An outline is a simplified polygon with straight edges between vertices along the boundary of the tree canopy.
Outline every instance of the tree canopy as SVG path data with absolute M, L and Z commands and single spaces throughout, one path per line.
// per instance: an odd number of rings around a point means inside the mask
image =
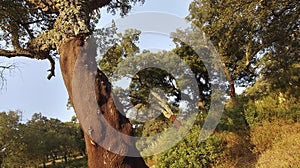
M 258 1 L 237 1 L 233 0 L 223 1 L 214 1 L 206 0 L 202 1 L 194 0 L 190 6 L 190 15 L 186 18 L 202 29 L 210 38 L 222 57 L 228 81 L 233 82 L 237 86 L 247 86 L 253 84 L 257 76 L 265 75 L 270 77 L 279 75 L 278 70 L 286 71 L 293 63 L 299 61 L 299 39 L 299 2 L 290 0 L 277 1 L 275 2 L 256 0 Z
M 19 111 L 11 111 L 7 113 L 5 112 L 0 112 L 0 125 L 1 129 L 0 134 L 1 137 L 0 142 L 0 165 L 3 167 L 10 167 L 29 166 L 27 167 L 37 166 L 43 163 L 44 165 L 48 162 L 52 162 L 53 165 L 58 159 L 63 159 L 65 163 L 71 158 L 85 154 L 85 151 L 83 135 L 78 122 L 61 122 L 60 120 L 51 118 L 49 119 L 44 116 L 40 113 L 35 113 L 30 120 L 25 123 L 21 122 L 19 117 L 21 112 Z
M 8 58 L 20 56 L 37 59 L 47 59 L 51 62 L 50 74 L 48 75 L 48 79 L 55 75 L 54 66 L 55 62 L 54 59 L 61 45 L 66 39 L 82 34 L 90 34 L 94 27 L 100 17 L 99 8 L 106 6 L 108 11 L 114 14 L 118 12 L 123 16 L 130 11 L 132 5 L 138 2 L 144 3 L 144 0 L 123 0 L 119 1 L 109 0 L 93 0 L 79 1 L 75 0 L 69 1 L 60 0 L 54 1 L 49 0 L 45 1 L 38 1 L 32 0 L 24 1 L 4 0 L 0 6 L 1 11 L 0 16 L 1 29 L 0 40 L 6 42 L 6 47 L 0 47 L 0 56 L 8 57 Z

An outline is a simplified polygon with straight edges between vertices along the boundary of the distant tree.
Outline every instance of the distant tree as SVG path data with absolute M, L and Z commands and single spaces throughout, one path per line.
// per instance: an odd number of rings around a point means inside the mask
M 51 118 L 49 119 L 39 113 L 35 113 L 29 121 L 24 124 L 19 122 L 19 112 L 10 111 L 9 113 L 2 112 L 0 114 L 1 140 L 0 138 L 1 150 L 0 154 L 1 158 L 0 161 L 2 167 L 18 167 L 22 166 L 33 167 L 42 165 L 46 168 L 46 163 L 51 161 L 54 165 L 56 160 L 63 159 L 66 163 L 69 157 L 75 157 L 85 152 L 84 138 L 82 132 L 78 123 L 66 122 L 61 122 L 60 120 Z
M 39 113 L 32 116 L 32 119 L 27 122 L 23 131 L 23 142 L 26 146 L 23 150 L 26 157 L 27 162 L 37 164 L 43 163 L 45 165 L 46 162 L 50 161 L 54 164 L 56 159 L 62 159 L 67 162 L 69 156 L 76 155 L 86 149 L 82 146 L 84 145 L 83 135 L 80 130 L 78 125 L 73 124 L 75 123 L 67 122 L 66 123 L 59 121 L 61 120 L 51 118 L 49 119 Z
M 183 78 L 184 74 L 172 74 L 163 69 L 174 66 L 176 70 L 183 68 L 189 68 L 182 71 L 190 74 L 196 79 L 199 95 L 199 107 L 203 110 L 209 108 L 209 103 L 211 88 L 207 70 L 200 56 L 188 45 L 175 38 L 186 32 L 177 32 L 174 36 L 174 41 L 176 44 L 176 48 L 170 51 L 164 51 L 155 53 L 146 50 L 140 51 L 137 45 L 140 31 L 136 30 L 128 30 L 123 34 L 118 34 L 113 22 L 112 26 L 100 31 L 111 35 L 108 39 L 99 39 L 107 42 L 101 42 L 107 45 L 103 58 L 99 60 L 99 64 L 104 73 L 114 81 L 124 78 L 130 78 L 131 82 L 126 90 L 117 86 L 114 87 L 114 93 L 124 105 L 126 115 L 130 117 L 132 123 L 135 127 L 135 135 L 145 137 L 152 136 L 163 131 L 170 126 L 172 122 L 178 127 L 181 123 L 177 120 L 172 118 L 177 115 L 180 110 L 178 107 L 182 98 L 188 98 L 191 94 L 192 90 L 181 91 L 178 86 L 186 86 L 190 84 L 188 80 Z M 152 58 L 159 58 L 159 62 L 165 63 L 160 68 L 150 67 L 145 69 L 139 70 L 143 62 L 153 62 Z M 148 149 L 147 147 L 153 141 L 142 143 L 138 142 L 139 147 L 142 151 Z M 179 56 L 180 61 L 185 63 L 186 67 L 179 64 L 173 59 L 174 55 Z M 160 93 L 159 98 L 155 92 L 156 88 Z M 199 36 L 194 35 L 194 40 L 199 40 Z M 209 46 L 200 46 L 202 51 Z M 132 74 L 132 70 L 138 70 L 135 74 Z M 162 100 L 167 98 L 167 103 Z M 185 115 L 181 113 L 181 118 Z M 133 60 L 128 62 L 126 59 Z M 150 121 L 145 124 L 144 121 Z M 117 37 L 112 35 L 117 34 Z M 169 119 L 173 122 L 168 121 Z
M 209 50 L 213 49 L 208 49 L 209 45 L 207 44 L 207 40 L 205 36 L 201 31 L 197 30 L 196 31 L 192 29 L 191 30 L 187 29 L 188 30 L 178 30 L 173 33 L 173 41 L 177 46 L 173 50 L 190 68 L 193 73 L 196 80 L 199 94 L 199 107 L 204 110 L 209 108 L 209 104 L 211 92 L 211 80 L 206 66 L 213 66 L 209 63 L 210 59 L 207 55 L 211 54 Z M 184 39 L 188 39 L 189 43 L 187 41 L 183 41 L 178 37 L 183 37 Z
M 1 112 L 0 115 L 0 165 L 1 167 L 10 166 L 8 167 L 13 167 L 21 163 L 22 161 L 23 160 L 19 158 L 23 156 L 19 154 L 22 149 L 24 144 L 22 143 L 20 133 L 21 126 L 19 123 L 19 113 L 16 111 L 11 111 L 7 113 L 5 112 Z
M 139 36 L 141 32 L 139 30 L 129 29 L 123 33 L 117 33 L 117 29 L 112 21 L 112 26 L 105 29 L 97 30 L 95 32 L 101 36 L 96 36 L 98 43 L 105 44 L 99 51 L 105 53 L 98 62 L 101 69 L 113 82 L 127 76 L 128 78 L 128 73 L 133 69 L 138 69 L 138 65 L 135 65 L 153 55 L 165 55 L 164 61 L 170 62 L 168 59 L 168 54 L 171 55 L 171 52 L 157 53 L 157 54 L 146 51 L 141 52 L 137 44 L 139 41 Z M 136 75 L 132 74 L 129 76 L 132 80 L 130 85 L 127 90 L 115 86 L 114 93 L 120 100 L 124 106 L 126 114 L 132 119 L 131 121 L 135 126 L 135 131 L 140 130 L 144 123 L 145 122 L 137 122 L 136 120 L 146 119 L 152 118 L 155 112 L 151 112 L 146 114 L 141 112 L 150 105 L 149 96 L 151 91 L 155 88 L 163 90 L 168 96 L 175 96 L 177 102 L 179 101 L 180 93 L 178 89 L 175 85 L 176 82 L 173 76 L 158 68 L 148 68 L 138 72 Z M 117 69 L 121 62 L 126 60 L 129 56 L 132 60 L 134 56 L 135 62 L 130 66 L 122 66 L 121 70 Z M 164 110 L 158 108 L 157 112 L 163 114 Z M 106 34 L 104 40 L 101 34 Z

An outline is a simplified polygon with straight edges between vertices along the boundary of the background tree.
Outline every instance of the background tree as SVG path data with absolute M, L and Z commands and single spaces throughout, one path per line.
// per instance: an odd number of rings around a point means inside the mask
M 177 54 L 190 68 L 193 73 L 196 80 L 199 93 L 199 106 L 201 110 L 209 109 L 209 104 L 211 92 L 211 80 L 207 71 L 206 66 L 213 66 L 210 61 L 206 57 L 211 54 L 209 50 L 209 46 L 207 43 L 207 38 L 204 33 L 198 30 L 193 30 L 193 25 L 192 28 L 184 30 L 178 30 L 172 34 L 173 38 L 173 41 L 177 47 L 173 49 L 173 52 Z M 184 39 L 188 39 L 188 41 L 181 41 L 179 37 Z
M 253 14 L 252 11 L 248 11 L 249 7 L 246 1 L 212 1 L 208 0 L 200 1 L 194 0 L 190 6 L 190 15 L 186 18 L 194 23 L 198 27 L 206 33 L 218 51 L 222 61 L 227 79 L 230 87 L 230 95 L 233 99 L 236 95 L 235 90 L 235 86 L 247 86 L 252 83 L 255 78 L 255 67 L 252 65 L 256 62 L 256 58 L 261 50 L 259 43 L 255 38 L 255 33 L 258 25 L 252 24 L 248 16 Z M 245 8 L 246 4 L 248 8 Z
M 20 157 L 19 151 L 23 148 L 23 143 L 21 142 L 20 129 L 21 125 L 19 123 L 19 113 L 14 111 L 11 111 L 7 113 L 3 112 L 0 113 L 0 163 L 1 167 L 5 165 L 6 166 L 15 166 L 15 162 L 19 163 L 18 162 L 18 158 Z
M 245 93 L 235 98 L 239 103 L 235 108 L 228 104 L 217 130 L 228 134 L 226 140 L 228 145 L 232 144 L 231 136 L 236 140 L 235 147 L 229 148 L 229 160 L 236 158 L 240 160 L 235 166 L 254 160 L 251 156 L 259 157 L 256 152 L 252 153 L 249 149 L 261 151 L 262 146 L 271 150 L 273 142 L 269 140 L 277 138 L 271 132 L 278 132 L 280 127 L 298 125 L 293 122 L 298 122 L 299 114 L 299 105 L 295 100 L 299 99 L 299 84 L 298 80 L 299 64 L 299 2 L 288 0 L 273 2 L 257 0 L 258 1 L 237 1 L 233 0 L 223 1 L 202 1 L 194 0 L 190 6 L 190 14 L 187 18 L 206 33 L 220 54 L 224 65 L 227 78 L 231 87 L 231 97 L 235 97 L 234 92 L 236 86 L 247 86 L 248 88 Z M 289 165 L 293 165 L 296 160 L 290 160 Z M 292 131 L 287 134 L 298 134 Z M 267 124 L 270 127 L 264 129 Z
M 270 2 L 258 0 L 256 1 L 237 1 L 233 0 L 227 1 L 199 1 L 195 0 L 190 6 L 190 14 L 187 18 L 192 21 L 195 25 L 200 27 L 210 38 L 218 50 L 224 64 L 228 80 L 231 86 L 232 95 L 233 97 L 233 86 L 248 86 L 253 83 L 254 77 L 257 76 L 255 68 L 263 68 L 259 73 L 271 76 L 276 76 L 279 68 L 288 69 L 292 62 L 299 61 L 299 49 L 297 45 L 299 46 L 299 21 L 298 17 L 299 11 L 299 2 L 287 0 L 276 2 Z
M 1 121 L 1 137 L 0 141 L 1 147 L 1 167 L 18 167 L 22 166 L 31 167 L 37 167 L 42 165 L 46 168 L 46 163 L 50 162 L 54 165 L 56 164 L 55 160 L 63 160 L 65 165 L 70 165 L 66 162 L 68 158 L 73 158 L 79 155 L 82 155 L 82 150 L 85 150 L 84 145 L 84 139 L 79 127 L 76 123 L 68 122 L 61 122 L 60 120 L 51 118 L 49 119 L 39 113 L 40 114 L 35 113 L 32 117 L 32 119 L 25 123 L 21 123 L 19 116 L 21 112 L 17 111 L 15 112 L 11 111 L 7 113 L 2 111 L 0 119 Z
M 130 67 L 122 67 L 122 71 L 117 71 L 117 68 L 121 62 L 125 60 L 130 56 L 134 56 L 136 62 L 142 61 L 153 54 L 156 55 L 166 55 L 164 59 L 168 59 L 167 52 L 163 53 L 159 53 L 155 54 L 148 51 L 140 51 L 138 46 L 140 31 L 132 29 L 125 30 L 124 34 L 120 33 L 117 33 L 117 29 L 115 26 L 114 22 L 112 22 L 112 26 L 104 29 L 100 29 L 95 31 L 101 36 L 96 36 L 97 42 L 103 44 L 100 50 L 103 54 L 102 58 L 98 61 L 101 69 L 112 81 L 116 81 L 123 77 L 127 77 L 129 71 L 137 67 L 134 65 Z M 124 90 L 123 88 L 115 86 L 114 90 L 114 94 L 118 97 L 124 106 L 125 111 L 127 116 L 130 116 L 132 122 L 135 126 L 135 130 L 140 129 L 144 122 L 137 122 L 137 115 L 139 119 L 145 118 L 143 119 L 146 120 L 150 118 L 154 113 L 141 114 L 142 108 L 144 108 L 150 104 L 149 99 L 150 90 L 154 88 L 158 88 L 164 91 L 171 96 L 171 95 L 176 96 L 178 100 L 180 95 L 178 90 L 174 84 L 175 80 L 171 75 L 166 72 L 159 69 L 151 68 L 138 72 L 135 76 L 128 77 L 132 79 L 131 84 L 127 90 Z M 103 34 L 105 34 L 105 38 L 103 38 Z M 119 76 L 115 76 L 116 72 Z M 131 110 L 137 108 L 133 112 Z
M 206 33 L 217 48 L 221 56 L 225 67 L 225 71 L 233 94 L 234 86 L 252 86 L 257 81 L 259 82 L 250 88 L 248 94 L 256 95 L 250 99 L 256 100 L 269 95 L 277 96 L 280 95 L 287 97 L 292 94 L 293 97 L 298 94 L 299 82 L 295 81 L 299 78 L 294 75 L 298 72 L 299 56 L 299 2 L 287 0 L 275 2 L 259 1 L 237 1 L 233 0 L 227 1 L 199 1 L 195 0 L 190 6 L 190 14 L 187 18 L 192 21 L 195 25 L 200 27 Z M 267 101 L 276 104 L 277 100 Z M 261 95 L 263 91 L 265 96 Z

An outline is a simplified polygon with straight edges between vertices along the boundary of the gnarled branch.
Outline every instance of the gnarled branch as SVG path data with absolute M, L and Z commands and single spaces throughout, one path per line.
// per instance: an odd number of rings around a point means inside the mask
M 14 50 L 6 50 L 0 49 L 0 56 L 9 58 L 18 57 L 25 57 L 33 59 L 45 59 L 49 60 L 50 64 L 50 69 L 48 71 L 50 72 L 47 78 L 50 80 L 54 75 L 55 77 L 55 62 L 53 58 L 47 53 L 39 53 L 37 54 L 24 49 Z M 4 69 L 4 66 L 0 66 L 0 68 Z

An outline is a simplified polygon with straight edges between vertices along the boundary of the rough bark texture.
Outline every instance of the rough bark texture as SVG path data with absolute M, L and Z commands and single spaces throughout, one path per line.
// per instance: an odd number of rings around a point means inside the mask
M 224 68 L 224 73 L 225 71 L 226 78 L 229 83 L 230 94 L 231 100 L 233 105 L 235 106 L 237 105 L 236 98 L 236 93 L 235 89 L 234 80 L 231 75 L 230 72 L 225 65 L 226 64 L 223 64 Z
M 91 168 L 142 168 L 147 167 L 142 157 L 130 157 L 126 156 L 126 153 L 131 152 L 138 153 L 134 142 L 130 141 L 130 139 L 122 138 L 121 139 L 101 123 L 90 123 L 94 126 L 98 126 L 93 128 L 93 135 L 86 132 L 84 134 L 88 158 L 88 166 Z M 79 113 L 74 105 L 73 94 L 73 78 L 75 66 L 78 56 L 85 56 L 87 62 L 89 62 L 89 66 L 81 66 L 88 69 L 90 65 L 96 67 L 95 57 L 96 55 L 96 51 L 91 51 L 91 49 L 82 39 L 73 37 L 60 46 L 60 65 L 64 81 L 72 103 L 76 113 Z M 98 106 L 102 114 L 106 120 L 114 129 L 127 135 L 132 135 L 132 127 L 128 119 L 119 112 L 114 104 L 113 97 L 111 90 L 111 85 L 104 73 L 97 69 L 94 71 L 95 75 L 95 85 L 94 92 L 96 96 Z M 105 143 L 107 143 L 115 149 L 122 150 L 125 155 L 118 155 L 107 150 L 100 145 L 95 144 L 94 139 L 98 140 L 102 138 Z M 97 118 L 99 114 L 97 114 L 97 109 L 90 109 L 88 100 L 86 106 L 87 111 L 85 112 L 93 111 L 95 112 L 91 114 L 96 118 L 90 122 L 98 122 Z M 88 73 L 82 75 L 82 87 L 85 87 L 85 82 L 91 82 L 85 79 L 85 75 L 91 75 Z M 76 114 L 79 115 L 84 115 L 86 114 Z M 81 98 L 85 100 L 85 97 Z

